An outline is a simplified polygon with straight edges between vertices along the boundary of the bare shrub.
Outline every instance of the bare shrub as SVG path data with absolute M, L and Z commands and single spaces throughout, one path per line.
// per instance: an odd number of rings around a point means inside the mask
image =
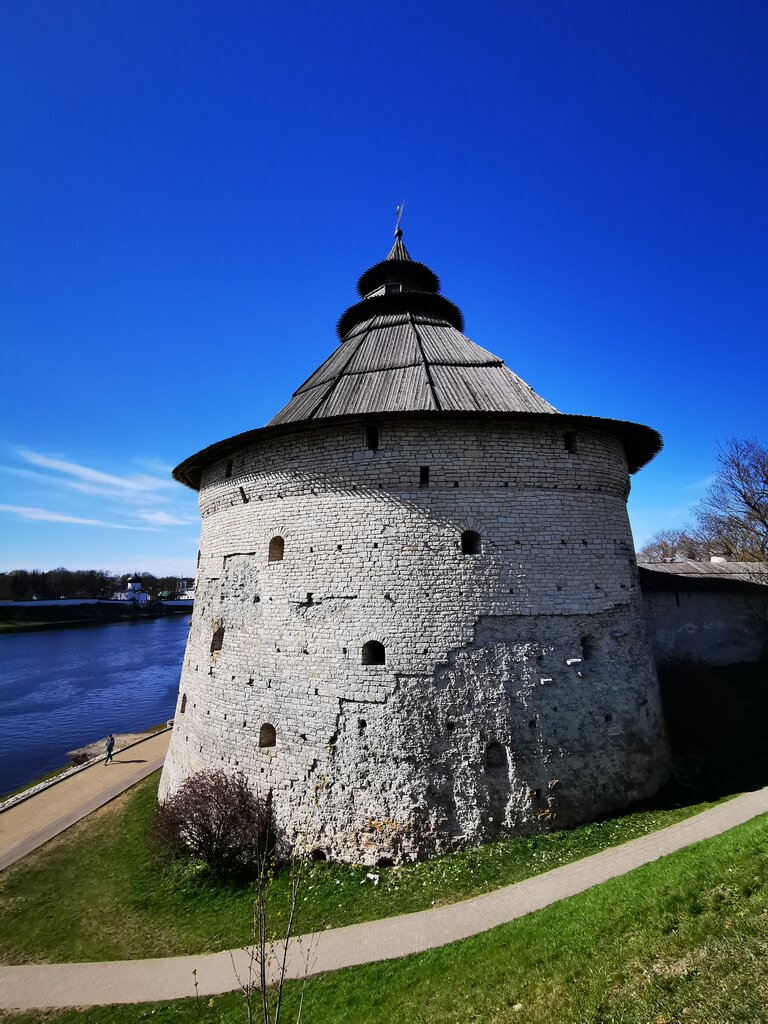
M 156 811 L 149 833 L 150 844 L 156 852 L 166 859 L 189 857 L 203 860 L 214 874 L 223 875 L 234 873 L 258 864 L 259 858 L 270 846 L 270 828 L 271 810 L 269 801 L 257 798 L 241 774 L 230 776 L 221 771 L 204 771 L 191 776 Z

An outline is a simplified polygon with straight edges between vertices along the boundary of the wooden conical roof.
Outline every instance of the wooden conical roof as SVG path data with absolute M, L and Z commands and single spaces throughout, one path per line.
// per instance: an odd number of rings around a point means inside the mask
M 347 310 L 339 320 L 340 345 L 295 393 L 289 403 L 271 420 L 269 426 L 354 414 L 394 412 L 502 412 L 557 413 L 556 409 L 509 369 L 501 359 L 464 336 L 461 310 L 439 293 L 439 280 L 429 268 L 410 259 L 398 228 L 395 243 L 386 259 L 364 272 L 357 286 L 363 299 Z
M 562 414 L 508 368 L 500 358 L 466 338 L 461 310 L 441 294 L 439 280 L 430 268 L 410 258 L 398 226 L 394 244 L 387 257 L 364 272 L 357 285 L 361 300 L 344 312 L 337 326 L 340 344 L 294 394 L 289 402 L 267 425 L 218 442 L 185 459 L 172 473 L 177 480 L 197 490 L 208 466 L 268 437 L 329 426 L 356 417 L 384 419 L 410 413 L 416 420 L 439 415 L 448 418 L 472 416 L 496 422 L 542 422 L 568 429 L 593 429 L 612 434 L 622 441 L 631 474 L 647 463 L 663 447 L 659 433 L 641 424 L 589 416 Z

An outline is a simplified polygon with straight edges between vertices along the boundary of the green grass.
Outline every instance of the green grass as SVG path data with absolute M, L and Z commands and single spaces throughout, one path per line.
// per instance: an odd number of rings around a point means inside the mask
M 727 833 L 691 847 L 510 924 L 465 941 L 397 961 L 351 969 L 308 980 L 303 1023 L 364 1024 L 563 1024 L 766 1024 L 768 1020 L 768 975 L 765 970 L 768 938 L 768 817 L 763 816 Z M 16 1016 L 5 1024 L 34 1024 L 44 1019 L 56 1024 L 130 1024 L 134 1022 L 235 1024 L 246 1020 L 241 996 L 233 994 L 196 1004 L 194 1000 Z M 289 984 L 283 1021 L 294 1022 L 298 984 Z
M 0 876 L 0 961 L 5 963 L 136 958 L 211 951 L 243 945 L 249 940 L 251 891 L 246 884 L 217 885 L 190 865 L 174 870 L 160 868 L 148 852 L 145 837 L 155 806 L 158 777 L 156 773 L 130 791 L 121 803 L 80 823 L 44 850 Z M 372 870 L 323 863 L 310 865 L 302 888 L 298 930 L 307 932 L 409 912 L 461 899 L 520 880 L 669 825 L 712 804 L 637 810 L 605 821 L 532 838 L 521 837 L 458 854 L 398 868 Z M 286 871 L 278 872 L 274 886 L 274 921 L 279 921 L 278 908 L 284 908 L 288 882 Z M 378 875 L 378 885 L 366 876 Z

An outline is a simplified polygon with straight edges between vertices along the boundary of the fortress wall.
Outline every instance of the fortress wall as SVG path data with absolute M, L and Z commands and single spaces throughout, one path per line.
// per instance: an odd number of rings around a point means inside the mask
M 201 487 L 202 534 L 196 598 L 172 743 L 161 788 L 169 792 L 189 773 L 206 768 L 242 769 L 260 791 L 272 790 L 277 819 L 289 834 L 304 829 L 329 856 L 355 860 L 405 859 L 484 841 L 515 830 L 532 831 L 586 819 L 656 790 L 666 770 L 666 748 L 655 673 L 642 622 L 639 590 L 625 502 L 629 482 L 623 451 L 615 437 L 595 431 L 578 433 L 576 453 L 566 451 L 562 432 L 548 425 L 406 419 L 381 425 L 379 450 L 368 451 L 363 423 L 270 439 L 210 468 Z M 385 645 L 386 664 L 362 665 L 361 648 L 370 639 Z M 462 554 L 461 533 L 476 530 L 483 540 L 480 554 Z M 277 535 L 284 539 L 284 559 L 268 561 L 269 541 Z M 276 729 L 275 746 L 258 745 L 265 722 Z M 223 626 L 221 650 L 211 651 L 214 632 Z M 418 486 L 423 466 L 429 466 L 429 486 Z
M 766 622 L 768 618 L 768 595 L 763 596 L 757 587 L 746 585 L 743 589 L 673 590 L 648 590 L 643 595 L 647 628 L 656 661 L 660 665 L 671 659 L 682 658 L 718 665 L 762 661 L 766 652 Z

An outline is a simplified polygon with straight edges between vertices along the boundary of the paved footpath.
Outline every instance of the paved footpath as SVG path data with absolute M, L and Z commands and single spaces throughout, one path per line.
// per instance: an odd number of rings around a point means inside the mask
M 4 869 L 103 805 L 162 766 L 170 739 L 170 731 L 164 731 L 116 752 L 111 763 L 105 766 L 101 761 L 65 778 L 0 814 L 0 870 Z
M 327 931 L 294 939 L 289 952 L 288 977 L 302 977 L 307 957 L 309 974 L 405 956 L 472 936 L 520 917 L 704 839 L 717 835 L 768 811 L 768 788 L 734 799 L 667 828 L 546 873 L 466 901 L 426 911 Z M 158 1001 L 194 995 L 193 969 L 196 973 L 200 996 L 217 995 L 238 988 L 237 971 L 242 979 L 248 975 L 246 951 L 236 951 L 159 959 L 94 963 L 0 966 L 0 1009 L 34 1009 Z

